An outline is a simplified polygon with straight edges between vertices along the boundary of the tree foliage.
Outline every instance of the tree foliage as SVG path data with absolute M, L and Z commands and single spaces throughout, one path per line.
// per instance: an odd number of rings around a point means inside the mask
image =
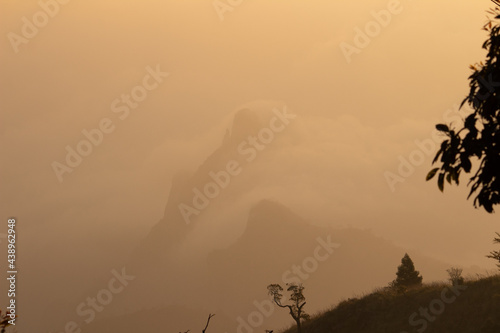
M 449 276 L 449 279 L 453 286 L 459 285 L 463 285 L 464 283 L 465 282 L 463 277 L 462 276 L 463 269 L 455 267 L 451 267 L 451 268 L 446 270 Z
M 304 287 L 300 284 L 287 284 L 288 287 L 287 290 L 290 294 L 289 300 L 291 301 L 291 304 L 283 304 L 282 301 L 283 295 L 282 293 L 284 289 L 278 284 L 271 284 L 267 287 L 269 295 L 271 295 L 275 304 L 282 308 L 288 308 L 291 316 L 295 321 L 297 326 L 298 333 L 301 333 L 301 319 L 307 320 L 311 317 L 302 310 L 306 303 L 303 293 Z
M 493 251 L 486 257 L 491 258 L 497 260 L 499 263 L 497 265 L 499 268 L 500 270 L 500 251 Z M 494 242 L 500 244 L 500 233 L 497 233 L 497 235 L 498 237 L 494 239 Z
M 470 189 L 469 198 L 474 195 L 474 204 L 476 208 L 482 207 L 491 214 L 494 206 L 500 203 L 500 10 L 497 8 L 488 12 L 494 17 L 482 28 L 489 32 L 489 38 L 483 43 L 483 48 L 487 50 L 486 62 L 470 66 L 472 73 L 469 78 L 470 91 L 461 104 L 461 109 L 466 102 L 474 110 L 464 119 L 463 124 L 456 128 L 451 124 L 437 124 L 436 129 L 444 134 L 445 138 L 432 163 L 437 163 L 441 165 L 431 170 L 427 176 L 427 181 L 438 174 L 437 182 L 439 190 L 443 191 L 445 182 L 459 184 L 459 179 L 462 172 L 469 173 L 473 170 L 473 162 L 477 162 L 477 167 L 469 180 Z
M 418 286 L 422 284 L 422 277 L 419 272 L 415 270 L 414 264 L 412 260 L 407 253 L 402 257 L 401 264 L 398 268 L 396 275 L 396 279 L 391 283 L 391 286 L 397 289 L 404 290 L 409 287 Z

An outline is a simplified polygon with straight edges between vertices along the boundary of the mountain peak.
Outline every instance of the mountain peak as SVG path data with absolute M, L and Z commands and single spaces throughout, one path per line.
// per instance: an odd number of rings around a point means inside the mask
M 251 135 L 256 135 L 263 127 L 268 127 L 270 119 L 273 115 L 273 110 L 283 108 L 284 104 L 280 102 L 270 101 L 254 101 L 241 106 L 234 114 L 231 127 L 227 133 L 226 131 L 225 143 L 230 142 L 237 145 Z
M 299 216 L 294 213 L 287 207 L 280 202 L 268 199 L 265 199 L 260 201 L 251 208 L 248 215 L 247 226 L 245 231 L 243 237 L 248 238 L 259 237 L 257 238 L 278 237 L 281 235 L 289 233 L 290 230 L 303 230 L 308 228 L 308 224 Z

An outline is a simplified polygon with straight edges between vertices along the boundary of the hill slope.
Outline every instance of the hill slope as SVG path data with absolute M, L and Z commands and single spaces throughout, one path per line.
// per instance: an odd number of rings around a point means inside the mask
M 340 303 L 334 308 L 314 317 L 303 324 L 303 333 L 385 333 L 389 332 L 402 333 L 424 332 L 429 333 L 500 333 L 500 275 L 467 282 L 462 286 L 453 287 L 446 284 L 429 284 L 409 291 L 405 294 L 398 294 L 385 290 L 376 291 L 359 299 L 349 299 Z M 295 327 L 291 327 L 284 333 L 296 333 Z
M 190 321 L 203 321 L 208 313 L 217 313 L 212 329 L 216 332 L 220 327 L 229 332 L 236 332 L 242 320 L 247 321 L 258 308 L 255 303 L 269 302 L 266 286 L 271 283 L 303 282 L 306 287 L 307 311 L 312 313 L 363 290 L 371 290 L 376 286 L 383 285 L 394 279 L 397 266 L 407 249 L 401 248 L 367 231 L 352 229 L 337 229 L 312 225 L 282 204 L 268 200 L 262 200 L 247 212 L 246 229 L 238 239 L 229 247 L 208 252 L 205 259 L 194 263 L 171 259 L 165 264 L 158 264 L 154 274 L 144 275 L 143 270 L 136 272 L 129 270 L 136 278 L 119 297 L 120 301 L 114 302 L 106 308 L 106 317 L 90 326 L 83 332 L 137 332 L 136 327 L 141 326 L 141 332 L 178 331 L 185 328 L 194 328 Z M 449 265 L 416 253 L 412 258 L 426 281 L 443 279 Z M 281 327 L 289 318 L 287 313 L 276 309 L 253 330 L 258 332 L 270 327 Z M 149 312 L 155 312 L 158 318 L 145 316 Z M 327 245 L 332 241 L 332 249 Z

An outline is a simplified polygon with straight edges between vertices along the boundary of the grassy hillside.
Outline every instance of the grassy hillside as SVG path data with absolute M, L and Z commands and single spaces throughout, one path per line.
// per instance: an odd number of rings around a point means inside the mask
M 335 308 L 315 316 L 303 324 L 303 333 L 411 333 L 415 332 L 438 333 L 500 333 L 500 274 L 472 281 L 467 281 L 463 286 L 453 287 L 446 283 L 425 284 L 421 287 L 410 290 L 403 294 L 398 294 L 385 289 L 376 291 L 361 298 L 349 299 L 338 304 Z M 291 327 L 285 333 L 296 333 L 295 327 Z

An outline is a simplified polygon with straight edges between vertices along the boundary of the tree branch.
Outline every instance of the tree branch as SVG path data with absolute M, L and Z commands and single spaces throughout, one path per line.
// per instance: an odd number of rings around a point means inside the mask
M 216 315 L 214 314 L 209 314 L 205 328 L 201 331 L 204 333 L 205 333 L 206 330 L 209 324 L 210 319 L 214 316 Z
M 282 305 L 280 301 L 279 302 L 276 298 L 274 299 L 273 299 L 276 305 L 277 305 L 282 308 L 290 307 L 287 305 Z

